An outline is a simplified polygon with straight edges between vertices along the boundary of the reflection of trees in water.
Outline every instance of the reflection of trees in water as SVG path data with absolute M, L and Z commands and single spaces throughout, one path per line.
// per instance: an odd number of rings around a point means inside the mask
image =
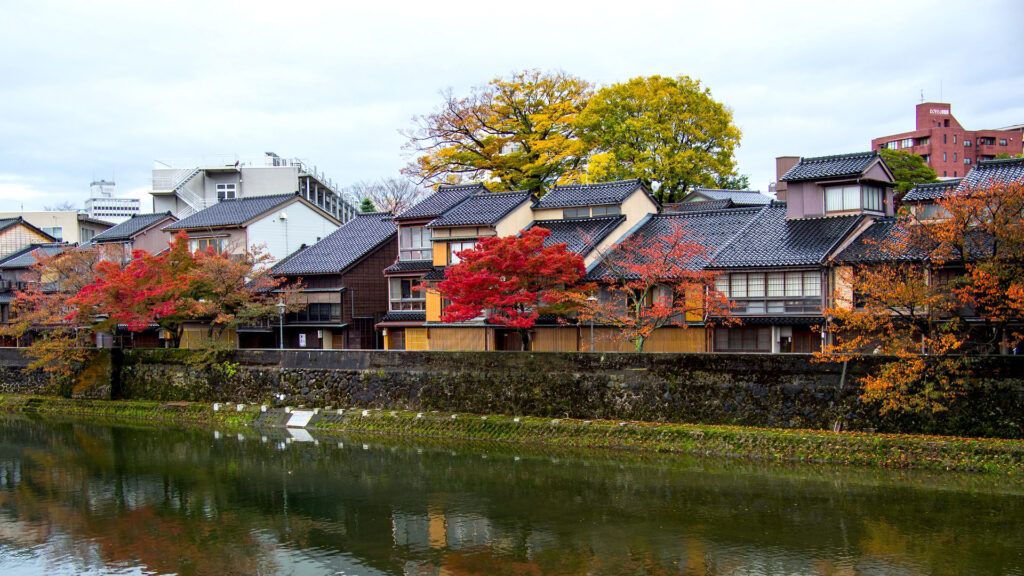
M 213 440 L 210 433 L 175 430 L 155 431 L 0 420 L 0 460 L 6 480 L 0 485 L 0 511 L 12 521 L 47 527 L 38 538 L 60 531 L 96 544 L 105 563 L 141 562 L 155 570 L 188 574 L 273 573 L 277 542 L 324 556 L 351 556 L 367 567 L 394 574 L 728 574 L 743 571 L 831 574 L 878 573 L 898 569 L 907 573 L 955 573 L 968 567 L 987 566 L 992 574 L 1020 568 L 1024 537 L 1009 524 L 1024 513 L 1021 498 L 843 482 L 845 474 L 790 472 L 765 475 L 760 464 L 717 464 L 705 461 L 630 462 L 627 458 L 515 456 L 514 449 L 423 448 L 394 445 L 364 449 L 361 444 L 280 444 L 281 439 Z M 976 515 L 985 509 L 999 513 L 981 521 Z M 950 545 L 956 527 L 957 546 Z

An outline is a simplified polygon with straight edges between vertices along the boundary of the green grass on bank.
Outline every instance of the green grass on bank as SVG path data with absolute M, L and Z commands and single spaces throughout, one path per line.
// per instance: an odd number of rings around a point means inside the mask
M 967 471 L 1024 478 L 1024 441 L 934 436 L 776 429 L 729 426 L 520 417 L 347 408 L 340 412 L 331 409 L 314 427 L 325 432 L 357 432 L 417 437 L 469 440 L 575 448 L 606 449 L 746 458 L 780 462 L 806 462 L 904 469 Z M 255 423 L 259 416 L 259 406 L 247 406 L 239 413 L 232 404 L 214 413 L 210 404 L 135 401 L 72 400 L 60 398 L 0 395 L 0 411 L 70 416 L 115 421 L 139 421 L 244 427 Z

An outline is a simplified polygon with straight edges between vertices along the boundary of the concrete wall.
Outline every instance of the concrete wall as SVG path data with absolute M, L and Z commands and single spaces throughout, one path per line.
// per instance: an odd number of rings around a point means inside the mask
M 945 412 L 920 416 L 879 416 L 878 407 L 861 402 L 857 379 L 889 359 L 870 356 L 848 364 L 845 380 L 841 364 L 814 364 L 807 355 L 740 355 L 607 353 L 599 354 L 535 353 L 295 351 L 241 350 L 224 358 L 239 365 L 231 372 L 214 367 L 204 372 L 182 362 L 189 351 L 173 350 L 126 350 L 116 394 L 134 399 L 267 402 L 284 393 L 283 404 L 344 407 L 351 406 L 477 413 L 525 414 L 538 416 L 713 423 L 794 428 L 829 428 L 839 419 L 847 429 L 1015 437 L 1024 437 L 1024 357 L 985 357 L 974 359 L 973 369 L 984 376 Z
M 285 166 L 283 167 L 242 167 L 240 193 L 240 197 L 248 197 L 292 193 L 299 190 L 298 168 L 294 166 Z

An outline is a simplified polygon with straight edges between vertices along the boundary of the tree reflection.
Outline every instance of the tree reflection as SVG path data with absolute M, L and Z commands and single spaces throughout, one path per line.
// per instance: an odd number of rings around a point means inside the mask
M 56 567 L 79 566 L 85 572 L 135 566 L 161 574 L 315 574 L 332 573 L 431 575 L 639 574 L 688 576 L 763 573 L 842 575 L 901 572 L 905 574 L 1004 573 L 1024 570 L 1024 536 L 1013 525 L 1024 513 L 1019 489 L 973 491 L 950 480 L 919 482 L 851 469 L 779 468 L 768 470 L 759 464 L 581 454 L 521 453 L 518 448 L 494 446 L 409 445 L 392 441 L 293 443 L 282 429 L 251 433 L 244 439 L 192 430 L 152 430 L 0 418 L 0 551 L 44 551 Z

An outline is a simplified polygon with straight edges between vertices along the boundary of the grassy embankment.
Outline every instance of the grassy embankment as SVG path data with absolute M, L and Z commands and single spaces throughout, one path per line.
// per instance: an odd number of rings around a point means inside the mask
M 583 448 L 589 448 L 736 457 L 778 462 L 793 461 L 909 469 L 970 471 L 1024 478 L 1024 440 L 979 439 L 935 436 L 773 429 L 734 426 L 576 420 L 543 418 L 359 409 L 350 407 L 340 415 L 333 410 L 313 427 L 320 432 L 353 432 Z M 247 406 L 240 412 L 230 405 L 215 413 L 209 404 L 130 401 L 97 401 L 0 395 L 0 411 L 106 420 L 113 422 L 145 422 L 246 427 L 255 423 L 259 416 L 259 406 Z

